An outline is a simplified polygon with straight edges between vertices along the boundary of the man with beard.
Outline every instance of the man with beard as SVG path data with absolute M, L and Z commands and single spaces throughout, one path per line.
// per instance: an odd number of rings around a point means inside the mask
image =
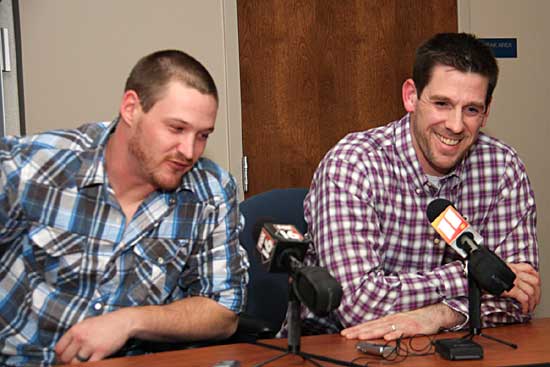
M 115 353 L 119 355 L 138 353 L 141 341 L 180 342 L 225 338 L 234 333 L 245 296 L 248 263 L 245 252 L 238 244 L 238 234 L 241 226 L 235 180 L 215 163 L 201 156 L 214 127 L 218 104 L 218 95 L 213 79 L 203 65 L 183 52 L 166 49 L 141 58 L 129 75 L 117 119 L 111 123 L 86 124 L 74 130 L 53 131 L 26 137 L 5 137 L 0 142 L 0 241 L 2 245 L 0 265 L 0 364 L 18 366 L 45 365 L 99 360 Z
M 427 220 L 426 209 L 431 201 L 440 197 L 450 200 L 484 239 L 483 244 L 503 259 L 517 276 L 513 289 L 498 296 L 483 293 L 481 309 L 483 326 L 528 321 L 540 299 L 540 284 L 536 230 L 535 199 L 523 164 L 515 151 L 504 143 L 481 132 L 487 121 L 493 91 L 497 83 L 498 66 L 489 48 L 471 34 L 437 34 L 417 49 L 412 79 L 405 80 L 402 89 L 402 99 L 407 113 L 402 119 L 381 127 L 348 135 L 327 153 L 317 169 L 304 204 L 306 220 L 313 238 L 318 264 L 327 267 L 343 286 L 344 294 L 340 307 L 329 318 L 319 319 L 307 314 L 309 324 L 324 331 L 340 332 L 348 338 L 393 340 L 401 336 L 436 333 L 442 329 L 460 329 L 468 323 L 468 288 L 464 262 L 439 236 Z

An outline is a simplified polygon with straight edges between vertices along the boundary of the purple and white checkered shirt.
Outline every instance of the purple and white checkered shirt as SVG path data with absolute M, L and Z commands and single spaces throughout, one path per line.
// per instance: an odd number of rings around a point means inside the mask
M 535 199 L 523 164 L 515 151 L 505 144 L 482 133 L 466 157 L 452 173 L 442 178 L 439 187 L 434 186 L 423 172 L 413 147 L 408 114 L 400 120 L 381 127 L 348 135 L 329 151 L 318 167 L 304 204 L 306 220 L 314 240 L 319 265 L 324 266 L 341 282 L 344 292 L 340 307 L 329 318 L 317 319 L 310 313 L 305 313 L 310 325 L 321 324 L 323 332 L 332 332 L 393 313 L 407 311 L 442 302 L 467 316 L 467 280 L 461 259 L 439 236 L 431 226 L 426 215 L 427 206 L 434 199 L 440 197 L 450 200 L 484 238 L 482 243 L 507 262 L 527 262 L 538 270 Z M 528 321 L 530 315 L 522 315 L 520 304 L 512 298 L 496 297 L 484 293 L 481 307 L 482 325 L 487 326 L 503 323 Z

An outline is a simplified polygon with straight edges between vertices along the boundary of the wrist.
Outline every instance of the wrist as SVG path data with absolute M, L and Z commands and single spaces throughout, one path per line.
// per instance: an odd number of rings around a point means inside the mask
M 437 310 L 437 315 L 441 321 L 439 323 L 441 328 L 446 329 L 450 329 L 462 324 L 466 321 L 466 316 L 443 303 L 441 303 L 435 306 Z
M 129 338 L 134 338 L 138 336 L 141 330 L 145 329 L 143 317 L 140 316 L 144 313 L 139 309 L 143 307 L 127 307 L 116 311 L 113 314 L 119 322 L 121 326 L 126 332 Z

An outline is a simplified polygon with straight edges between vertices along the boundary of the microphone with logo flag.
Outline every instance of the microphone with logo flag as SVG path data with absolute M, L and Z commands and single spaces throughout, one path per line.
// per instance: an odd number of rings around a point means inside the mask
M 469 261 L 468 271 L 471 272 L 480 287 L 492 294 L 499 295 L 506 291 L 512 289 L 514 285 L 515 275 L 505 262 L 493 252 L 481 244 L 483 240 L 480 234 L 475 231 L 449 200 L 439 198 L 434 200 L 428 205 L 427 214 L 432 226 L 447 244 L 451 246 L 460 256 Z
M 298 299 L 317 316 L 325 316 L 340 305 L 342 294 L 342 288 L 340 284 L 325 268 L 317 266 L 307 266 L 302 263 L 311 241 L 307 238 L 292 224 L 278 224 L 266 217 L 256 223 L 254 232 L 257 237 L 257 243 L 256 248 L 267 271 L 276 273 L 285 272 L 289 273 L 292 279 L 292 287 Z

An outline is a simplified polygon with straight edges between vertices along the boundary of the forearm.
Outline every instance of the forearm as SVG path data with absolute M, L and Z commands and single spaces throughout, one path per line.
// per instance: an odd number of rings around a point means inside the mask
M 204 297 L 190 297 L 167 305 L 157 306 L 133 307 L 117 310 L 130 322 L 130 337 L 146 340 L 172 342 L 212 339 L 221 339 L 231 336 L 237 328 L 238 317 L 235 313 L 214 301 Z
M 340 307 L 337 312 L 344 327 L 348 327 L 353 325 L 382 317 L 389 314 L 409 311 L 440 303 L 446 299 L 467 295 L 467 288 L 462 269 L 462 265 L 458 263 L 450 263 L 426 273 L 405 273 L 387 276 L 374 272 L 366 274 L 357 274 L 356 279 L 362 279 L 356 283 L 343 281 L 344 286 L 344 296 Z

